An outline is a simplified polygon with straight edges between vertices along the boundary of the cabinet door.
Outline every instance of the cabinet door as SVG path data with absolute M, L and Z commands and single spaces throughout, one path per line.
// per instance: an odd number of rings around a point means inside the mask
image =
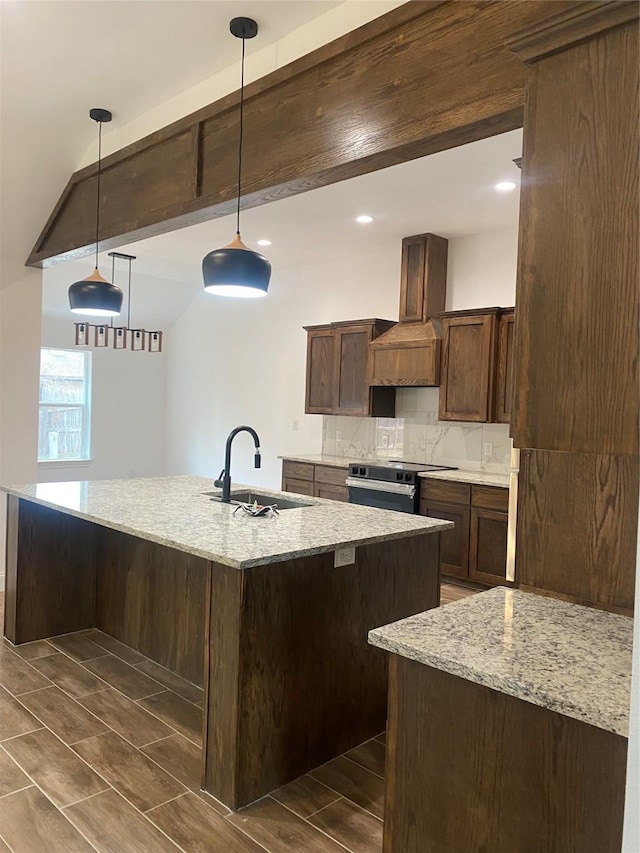
M 314 496 L 314 485 L 312 481 L 299 480 L 283 477 L 282 482 L 282 491 L 291 492 L 298 494 L 310 496 Z
M 335 367 L 335 333 L 331 328 L 308 331 L 305 413 L 332 414 L 334 405 L 335 391 L 334 371 Z
M 469 552 L 469 577 L 478 582 L 491 585 L 511 585 L 506 579 L 507 524 L 508 520 L 507 513 L 472 507 L 471 512 L 470 545 Z
M 315 482 L 313 495 L 320 498 L 329 499 L 346 502 L 348 502 L 348 487 Z
M 468 570 L 470 512 L 469 506 L 458 506 L 454 504 L 436 503 L 428 501 L 421 501 L 420 508 L 420 515 L 452 521 L 456 524 L 454 529 L 441 532 L 440 537 L 440 573 L 444 575 L 460 578 L 468 578 Z
M 368 380 L 368 346 L 372 336 L 372 327 L 368 325 L 353 325 L 336 328 L 335 333 L 335 393 L 333 413 L 337 415 L 356 415 L 367 416 L 371 414 L 370 396 L 371 390 Z
M 496 382 L 495 407 L 494 421 L 501 423 L 509 423 L 512 406 L 513 386 L 513 368 L 514 312 L 509 312 L 501 315 L 498 324 L 498 336 Z
M 401 284 L 400 305 L 400 321 L 405 322 L 409 321 L 424 322 L 426 318 L 423 315 L 425 276 L 426 248 L 423 234 L 418 236 L 403 238 L 402 245 Z
M 493 415 L 493 381 L 495 360 L 496 314 L 481 314 L 475 315 L 443 318 L 442 366 L 439 399 L 439 420 L 453 420 L 477 422 L 489 422 Z

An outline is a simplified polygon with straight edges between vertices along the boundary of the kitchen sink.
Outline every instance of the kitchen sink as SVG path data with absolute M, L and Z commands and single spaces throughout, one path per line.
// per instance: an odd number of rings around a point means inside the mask
M 268 506 L 272 505 L 276 505 L 279 510 L 308 507 L 314 505 L 306 502 L 286 498 L 282 498 L 272 495 L 267 495 L 251 491 L 232 491 L 231 496 L 231 504 L 245 503 L 252 504 L 256 502 L 260 505 Z M 221 501 L 220 491 L 214 492 L 205 492 L 204 495 L 208 496 L 213 500 Z

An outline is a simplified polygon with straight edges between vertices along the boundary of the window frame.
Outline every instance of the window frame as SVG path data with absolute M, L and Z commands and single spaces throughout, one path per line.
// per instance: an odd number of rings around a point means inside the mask
M 38 448 L 37 465 L 50 467 L 67 466 L 85 466 L 92 462 L 91 454 L 92 374 L 92 353 L 86 350 L 47 346 L 41 346 L 40 349 L 42 365 L 42 352 L 47 351 L 55 351 L 67 353 L 81 354 L 83 356 L 84 368 L 83 378 L 84 399 L 83 403 L 64 403 L 42 402 L 40 397 L 41 365 L 39 371 L 38 410 Z M 81 443 L 81 456 L 72 458 L 41 459 L 39 455 L 40 441 L 40 413 L 43 408 L 53 408 L 62 409 L 83 409 Z

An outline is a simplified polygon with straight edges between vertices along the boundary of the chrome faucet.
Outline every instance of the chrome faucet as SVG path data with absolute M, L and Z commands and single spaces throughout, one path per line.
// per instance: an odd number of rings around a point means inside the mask
M 250 433 L 253 438 L 255 447 L 254 462 L 254 467 L 257 469 L 261 467 L 260 441 L 257 432 L 251 427 L 244 424 L 233 429 L 226 440 L 225 459 L 224 468 L 215 482 L 215 486 L 222 489 L 222 494 L 221 501 L 229 503 L 231 499 L 231 477 L 230 473 L 231 463 L 231 449 L 233 440 L 236 435 L 243 431 Z

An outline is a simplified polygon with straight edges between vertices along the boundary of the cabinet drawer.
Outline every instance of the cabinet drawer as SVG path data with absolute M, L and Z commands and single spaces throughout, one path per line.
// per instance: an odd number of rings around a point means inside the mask
M 314 477 L 314 464 L 284 460 L 283 463 L 283 478 L 287 479 L 294 478 L 292 479 L 308 480 L 313 481 Z
M 471 502 L 473 506 L 493 510 L 500 512 L 508 512 L 508 506 L 509 492 L 507 488 L 496 487 L 477 485 L 473 485 Z
M 283 477 L 282 484 L 282 491 L 291 492 L 298 494 L 310 496 L 314 496 L 314 485 L 312 481 L 299 480 Z
M 319 483 L 315 482 L 313 495 L 316 497 L 340 501 L 348 502 L 348 490 L 346 486 L 342 485 L 343 486 Z
M 348 467 L 340 468 L 342 467 L 324 466 L 316 465 L 314 479 L 316 483 L 320 483 L 344 487 L 348 472 Z
M 435 480 L 423 478 L 421 484 L 421 501 L 456 503 L 466 505 L 470 504 L 471 494 L 471 486 L 468 484 L 446 481 Z

